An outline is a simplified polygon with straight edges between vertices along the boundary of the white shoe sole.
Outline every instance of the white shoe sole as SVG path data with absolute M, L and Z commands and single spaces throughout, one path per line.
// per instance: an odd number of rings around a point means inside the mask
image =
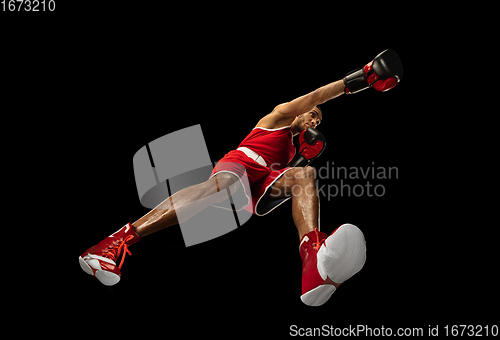
M 317 268 L 320 275 L 325 281 L 327 277 L 336 283 L 342 283 L 361 270 L 366 260 L 366 244 L 364 236 L 359 228 L 351 224 L 343 224 L 333 234 L 329 236 L 319 250 L 317 256 Z
M 87 273 L 96 277 L 101 283 L 107 286 L 111 286 L 117 284 L 120 280 L 120 276 L 114 273 L 108 271 L 102 270 L 98 260 L 94 259 L 89 259 L 88 262 L 80 256 L 79 261 L 81 268 Z M 94 275 L 94 271 L 92 268 L 96 270 Z
M 331 296 L 335 291 L 336 287 L 330 284 L 324 284 L 326 285 L 321 285 L 307 292 L 300 297 L 303 303 L 309 306 L 319 306 L 323 304 L 328 301 Z

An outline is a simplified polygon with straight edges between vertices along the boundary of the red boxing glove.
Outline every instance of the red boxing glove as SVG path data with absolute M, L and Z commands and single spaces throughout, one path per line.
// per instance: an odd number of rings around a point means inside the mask
M 299 151 L 292 160 L 287 166 L 290 167 L 302 167 L 307 165 L 311 163 L 314 159 L 318 158 L 326 147 L 326 140 L 322 133 L 313 128 L 309 128 L 302 131 L 299 137 Z
M 309 143 L 305 140 L 304 136 L 307 130 L 303 130 L 299 137 L 300 148 L 299 146 L 299 153 L 305 158 L 310 161 L 310 160 L 314 159 L 319 156 L 320 152 L 324 149 L 324 145 L 323 141 L 315 138 L 314 139 L 308 138 L 309 139 Z M 310 133 L 308 133 L 309 137 Z
M 364 72 L 367 77 L 367 83 L 375 89 L 380 92 L 384 92 L 395 87 L 399 80 L 399 78 L 394 77 L 390 77 L 386 79 L 381 79 L 373 69 L 373 61 L 369 62 L 363 69 Z
M 371 86 L 378 91 L 384 92 L 395 87 L 402 78 L 403 72 L 402 64 L 400 58 L 394 50 L 388 49 L 378 55 L 361 69 L 349 72 L 343 80 L 345 85 L 345 94 L 351 94 L 361 91 Z

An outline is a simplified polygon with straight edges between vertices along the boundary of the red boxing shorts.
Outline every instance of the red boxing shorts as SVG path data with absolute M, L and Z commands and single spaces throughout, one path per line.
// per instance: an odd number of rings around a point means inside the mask
M 262 216 L 268 213 L 280 204 L 275 206 L 272 209 L 259 213 L 257 209 L 261 200 L 277 179 L 278 180 L 286 171 L 293 169 L 289 167 L 280 169 L 275 169 L 264 166 L 258 163 L 243 152 L 238 150 L 232 150 L 221 159 L 215 166 L 210 177 L 211 179 L 216 173 L 227 172 L 236 175 L 240 180 L 243 178 L 247 179 L 250 192 L 247 192 L 247 187 L 243 185 L 245 192 L 250 202 L 243 208 L 246 210 L 258 216 Z M 286 199 L 279 203 L 282 204 Z

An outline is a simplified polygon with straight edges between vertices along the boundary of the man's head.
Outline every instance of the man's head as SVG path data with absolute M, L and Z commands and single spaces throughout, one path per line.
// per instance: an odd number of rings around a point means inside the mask
M 291 125 L 293 130 L 297 133 L 299 133 L 304 130 L 310 127 L 315 128 L 321 123 L 322 119 L 322 110 L 317 106 L 310 111 L 297 116 Z

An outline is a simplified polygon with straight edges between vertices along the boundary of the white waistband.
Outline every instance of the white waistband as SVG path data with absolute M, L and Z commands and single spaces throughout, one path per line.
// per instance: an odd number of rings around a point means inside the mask
M 258 154 L 252 150 L 248 148 L 244 147 L 240 147 L 236 149 L 240 151 L 241 151 L 247 155 L 247 156 L 255 161 L 259 164 L 263 166 L 267 167 L 267 164 L 263 158 Z

